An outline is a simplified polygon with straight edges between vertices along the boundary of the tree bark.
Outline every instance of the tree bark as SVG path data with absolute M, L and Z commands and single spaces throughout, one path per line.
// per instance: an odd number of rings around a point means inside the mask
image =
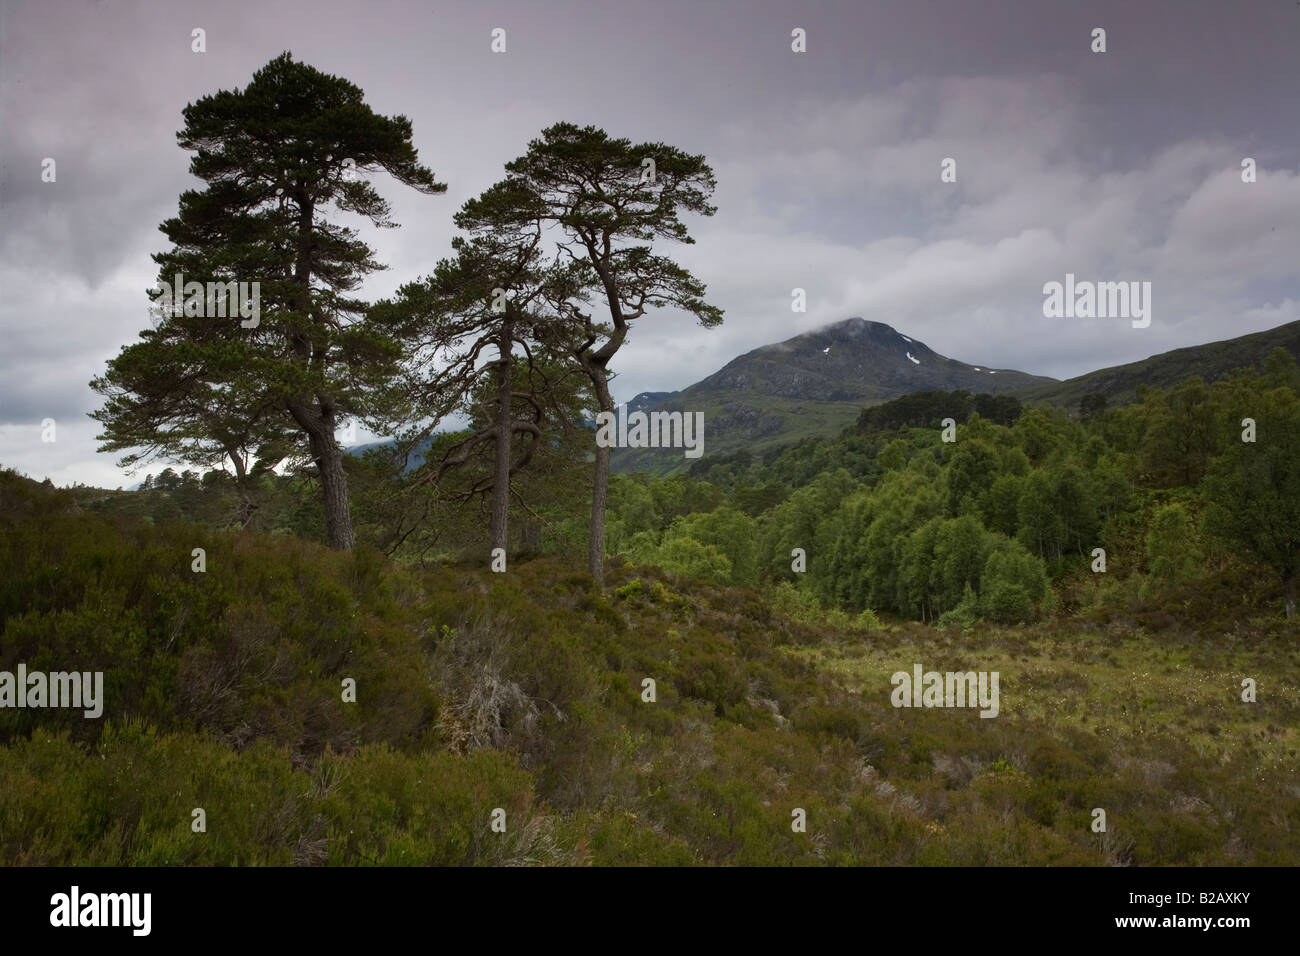
M 343 454 L 332 434 L 323 437 L 311 436 L 312 452 L 318 463 L 324 501 L 324 513 L 327 544 L 335 550 L 351 551 L 355 545 L 355 538 L 350 516 L 347 479 L 343 464 Z
M 610 448 L 597 446 L 588 547 L 589 555 L 589 571 L 598 585 L 604 587 L 604 541 L 608 482 L 610 470 Z M 608 388 L 606 371 L 597 363 L 585 363 L 597 395 L 601 412 L 614 412 L 613 400 Z
M 512 387 L 513 317 L 508 313 L 501 326 L 498 342 L 499 355 L 497 404 L 495 427 L 495 458 L 490 513 L 490 529 L 491 549 L 501 548 L 505 554 L 508 550 L 508 525 L 511 457 L 513 430 L 513 392 Z
M 336 550 L 351 551 L 355 545 L 355 537 L 351 521 L 347 479 L 343 464 L 343 453 L 333 434 L 333 415 L 327 410 L 318 411 L 295 401 L 288 407 L 295 420 L 308 434 L 310 451 L 319 471 L 323 497 L 325 526 L 327 545 Z
M 229 451 L 227 456 L 231 459 L 236 475 L 237 490 L 240 496 L 240 512 L 241 530 L 247 530 L 253 521 L 254 513 L 258 507 L 253 501 L 247 472 L 243 458 L 237 451 Z
M 350 551 L 356 544 L 351 520 L 346 474 L 343 465 L 343 453 L 334 436 L 335 409 L 329 397 L 317 393 L 313 399 L 302 397 L 288 404 L 291 415 L 308 436 L 312 457 L 318 468 L 324 502 L 324 518 L 327 543 L 332 549 Z M 297 247 L 293 280 L 297 287 L 293 300 L 298 311 L 307 316 L 314 315 L 311 291 L 314 202 L 308 197 L 295 197 L 299 204 Z M 324 345 L 299 334 L 293 337 L 293 349 L 306 370 L 321 370 L 326 350 Z
M 602 411 L 614 413 L 614 406 L 608 387 L 608 363 L 621 347 L 626 337 L 629 319 L 638 317 L 643 309 L 630 316 L 624 313 L 616 281 L 608 265 L 610 234 L 607 230 L 604 234 L 604 255 L 598 250 L 594 234 L 583 237 L 592 266 L 601 278 L 614 327 L 613 332 L 603 345 L 592 354 L 586 351 L 591 341 L 575 354 L 591 381 Z M 608 481 L 610 470 L 610 449 L 597 446 L 589 539 L 589 571 L 598 585 L 603 587 L 604 541 Z

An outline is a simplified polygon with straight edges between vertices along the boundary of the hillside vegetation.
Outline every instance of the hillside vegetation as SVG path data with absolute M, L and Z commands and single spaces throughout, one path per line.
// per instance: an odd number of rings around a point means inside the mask
M 344 554 L 298 538 L 92 513 L 64 493 L 5 472 L 0 478 L 0 668 L 104 670 L 107 704 L 100 721 L 59 710 L 0 710 L 0 860 L 7 864 L 1117 864 L 1294 863 L 1300 856 L 1300 796 L 1295 775 L 1300 706 L 1294 627 L 1245 605 L 1264 597 L 1257 580 L 1242 573 L 1220 586 L 1242 597 L 1221 626 L 1201 626 L 1207 597 L 1190 588 L 1154 604 L 1134 594 L 1105 608 L 1024 626 L 941 631 L 915 622 L 846 627 L 817 612 L 781 610 L 782 595 L 692 581 L 651 568 L 612 567 L 607 592 L 554 558 L 516 563 L 508 575 L 462 567 L 404 568 L 366 547 Z M 888 673 L 917 663 L 936 669 L 994 668 L 1003 672 L 1002 714 L 989 721 L 970 711 L 897 710 L 890 705 Z M 1244 674 L 1259 679 L 1260 702 L 1243 705 L 1236 690 Z M 1108 832 L 1090 832 L 1094 807 L 1108 810 Z M 807 811 L 807 833 L 791 830 L 794 808 Z M 343 679 L 356 680 L 356 703 L 342 702 Z M 206 833 L 192 831 L 193 809 L 206 811 Z M 656 680 L 657 701 L 643 701 L 644 678 Z M 490 828 L 494 809 L 505 810 L 505 833 Z M 193 548 L 204 548 L 206 571 L 193 571 Z
M 1028 386 L 1015 392 L 1016 396 L 1028 404 L 1047 404 L 1074 409 L 1089 392 L 1103 394 L 1113 407 L 1137 400 L 1140 387 L 1169 388 L 1195 377 L 1209 383 L 1243 366 L 1261 370 L 1264 359 L 1275 349 L 1281 348 L 1300 360 L 1300 320 L 1272 329 L 1227 340 L 1173 350 L 1136 362 L 1098 370 L 1060 382 Z

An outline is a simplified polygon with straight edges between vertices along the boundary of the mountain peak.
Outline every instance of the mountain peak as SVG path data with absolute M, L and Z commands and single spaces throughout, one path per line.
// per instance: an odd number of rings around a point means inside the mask
M 856 316 L 823 325 L 805 334 L 816 334 L 836 331 L 853 332 L 874 329 L 896 331 L 890 326 L 884 323 L 864 319 L 860 316 Z
M 726 394 L 730 399 L 752 398 L 757 394 L 823 402 L 865 402 L 891 398 L 914 391 L 966 389 L 973 392 L 996 392 L 1055 381 L 1008 370 L 1002 374 L 949 359 L 889 325 L 855 316 L 752 350 L 677 396 L 682 400 L 697 399 L 701 390 Z
M 869 325 L 878 325 L 883 323 L 870 322 L 860 316 L 856 316 L 830 323 L 820 327 L 813 331 L 828 331 L 833 329 L 846 328 L 854 328 Z
M 810 347 L 828 354 L 827 347 L 839 343 L 849 346 L 860 353 L 862 359 L 867 351 L 876 356 L 895 355 L 898 359 L 916 364 L 919 356 L 926 354 L 938 356 L 923 343 L 915 340 L 885 323 L 865 319 L 859 316 L 838 321 L 801 334 L 785 341 L 757 350 L 772 349 L 783 352 L 798 352 Z
M 910 343 L 914 340 L 900 332 L 889 324 L 872 320 L 867 320 L 859 316 L 855 316 L 824 325 L 802 334 L 806 336 L 829 335 L 859 336 L 865 334 L 875 336 L 878 341 L 888 341 L 888 337 L 892 336 L 899 340 Z
M 809 435 L 830 434 L 851 423 L 864 406 L 913 392 L 964 389 L 972 393 L 998 393 L 1019 387 L 1055 383 L 1050 379 L 1014 371 L 979 368 L 943 356 L 887 324 L 854 316 L 754 349 L 732 360 L 717 372 L 679 392 L 663 397 L 638 395 L 646 409 L 704 412 L 714 449 L 754 448 Z M 652 452 L 619 452 L 616 470 L 631 470 Z

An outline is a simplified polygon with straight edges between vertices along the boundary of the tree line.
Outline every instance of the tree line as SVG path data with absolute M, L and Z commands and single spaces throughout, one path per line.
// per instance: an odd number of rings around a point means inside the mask
M 763 453 L 714 456 L 674 479 L 624 475 L 614 484 L 610 550 L 637 562 L 658 565 L 723 584 L 790 588 L 824 610 L 855 615 L 870 610 L 936 622 L 1027 622 L 1050 612 L 1065 582 L 1089 581 L 1099 601 L 1120 601 L 1136 585 L 1150 599 L 1212 578 L 1231 559 L 1270 569 L 1288 616 L 1295 615 L 1300 569 L 1300 377 L 1294 357 L 1280 347 L 1265 359 L 1262 371 L 1243 369 L 1208 384 L 1195 377 L 1167 390 L 1143 387 L 1131 406 L 1110 410 L 1094 396 L 1084 396 L 1076 416 L 1059 409 L 1026 408 L 1001 424 L 983 417 L 965 392 L 912 394 L 872 408 L 839 437 L 807 440 Z M 959 422 L 952 441 L 943 441 L 946 418 Z

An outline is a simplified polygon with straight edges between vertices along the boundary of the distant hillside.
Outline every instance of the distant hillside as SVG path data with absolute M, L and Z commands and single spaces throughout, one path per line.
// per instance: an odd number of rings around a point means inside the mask
M 646 410 L 703 412 L 705 417 L 705 454 L 726 453 L 745 448 L 757 450 L 797 439 L 835 434 L 855 421 L 864 407 L 912 392 L 965 390 L 975 393 L 999 393 L 1039 385 L 1058 384 L 1052 379 L 1007 369 L 988 369 L 950 359 L 883 323 L 853 318 L 740 355 L 714 374 L 681 391 L 641 405 Z M 653 449 L 617 450 L 613 457 L 614 470 L 668 473 L 690 465 L 680 451 Z M 656 393 L 642 393 L 641 400 Z
M 677 394 L 677 392 L 642 392 L 626 402 L 628 412 L 645 410 Z
M 1111 406 L 1126 404 L 1135 399 L 1137 386 L 1143 384 L 1157 388 L 1167 388 L 1197 376 L 1209 383 L 1235 369 L 1248 366 L 1260 370 L 1267 355 L 1276 347 L 1285 348 L 1300 361 L 1300 320 L 1273 329 L 1232 339 L 1165 352 L 1137 362 L 1098 370 L 1064 381 L 1026 387 L 1014 393 L 1025 403 L 1053 405 L 1076 409 L 1083 394 L 1103 393 Z
M 346 454 L 363 459 L 367 451 L 379 449 L 392 449 L 396 443 L 395 439 L 384 440 L 357 445 L 346 449 Z M 406 468 L 407 472 L 413 471 L 423 463 L 425 455 L 435 440 L 432 436 L 423 440 L 416 446 L 411 455 Z

